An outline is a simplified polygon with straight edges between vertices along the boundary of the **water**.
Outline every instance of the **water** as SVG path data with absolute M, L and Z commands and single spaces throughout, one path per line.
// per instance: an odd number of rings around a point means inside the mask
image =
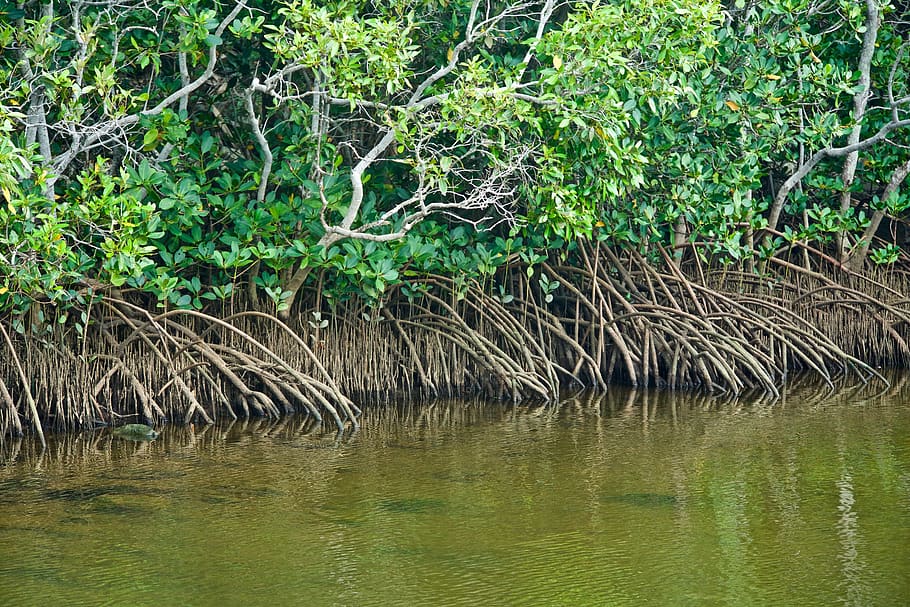
M 725 402 L 704 397 L 612 390 L 606 397 L 583 396 L 550 408 L 510 408 L 497 403 L 453 402 L 370 413 L 360 434 L 336 442 L 333 436 L 310 431 L 302 418 L 195 429 L 169 428 L 152 443 L 130 442 L 103 432 L 54 437 L 43 455 L 35 442 L 6 440 L 0 450 L 0 605 L 190 605 L 195 606 L 368 605 L 910 605 L 910 393 L 900 386 L 881 396 L 853 390 L 834 395 L 804 383 L 776 403 Z

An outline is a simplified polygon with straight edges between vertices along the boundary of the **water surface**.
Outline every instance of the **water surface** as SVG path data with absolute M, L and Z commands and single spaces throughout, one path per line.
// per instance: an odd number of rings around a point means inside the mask
M 373 406 L 360 433 L 339 441 L 297 418 L 190 429 L 172 426 L 153 442 L 130 442 L 101 432 L 54 436 L 43 454 L 34 442 L 7 439 L 0 448 L 0 605 L 265 605 L 910 605 L 910 393 L 900 384 L 881 395 L 869 389 L 832 393 L 804 381 L 774 403 L 615 389 L 605 396 L 582 395 L 551 407 L 510 407 L 495 403 L 456 401 L 381 410 Z

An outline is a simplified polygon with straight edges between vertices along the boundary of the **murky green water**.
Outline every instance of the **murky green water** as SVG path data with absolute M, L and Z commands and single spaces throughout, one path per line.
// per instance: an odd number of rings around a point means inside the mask
M 803 385 L 775 405 L 724 402 L 698 397 L 613 390 L 607 397 L 569 400 L 557 408 L 511 409 L 498 404 L 450 403 L 370 415 L 361 434 L 336 444 L 331 436 L 307 434 L 303 419 L 196 429 L 169 428 L 152 444 L 112 438 L 108 432 L 57 437 L 43 455 L 32 442 L 5 441 L 0 454 L 0 605 L 190 605 L 194 606 L 365 605 L 910 605 L 910 389 L 894 389 L 882 397 L 855 391 L 831 395 Z

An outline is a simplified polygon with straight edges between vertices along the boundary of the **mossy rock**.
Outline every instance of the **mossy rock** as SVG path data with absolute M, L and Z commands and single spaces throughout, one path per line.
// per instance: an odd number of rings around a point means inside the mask
M 134 440 L 153 440 L 159 436 L 158 432 L 149 426 L 142 424 L 128 424 L 123 426 L 117 427 L 112 429 L 112 433 L 123 438 Z

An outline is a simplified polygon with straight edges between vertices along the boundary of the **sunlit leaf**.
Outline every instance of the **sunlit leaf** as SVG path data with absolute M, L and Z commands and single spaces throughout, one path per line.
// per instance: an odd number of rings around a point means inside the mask
M 145 134 L 143 138 L 143 148 L 148 149 L 154 146 L 158 139 L 159 134 L 158 129 L 153 127 L 148 131 Z

